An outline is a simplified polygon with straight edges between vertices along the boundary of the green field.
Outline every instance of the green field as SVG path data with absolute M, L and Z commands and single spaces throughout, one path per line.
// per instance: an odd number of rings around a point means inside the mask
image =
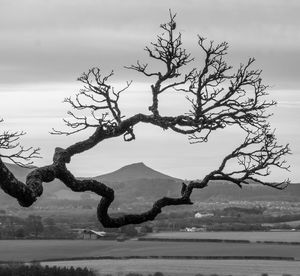
M 300 276 L 300 245 L 251 243 L 218 243 L 204 242 L 144 241 L 130 240 L 122 242 L 103 240 L 0 240 L 0 261 L 4 262 L 11 261 L 24 261 L 22 262 L 49 260 L 66 260 L 64 261 L 42 262 L 42 264 L 66 266 L 78 266 L 82 267 L 86 266 L 95 270 L 101 273 L 111 273 L 114 275 L 125 275 L 129 272 L 136 272 L 148 274 L 156 271 L 160 271 L 167 275 L 180 275 L 193 276 L 199 273 L 210 275 L 214 273 L 221 275 L 260 275 L 265 272 L 271 275 L 280 275 L 287 274 Z M 180 259 L 186 256 L 208 257 L 206 256 L 217 257 L 223 256 L 232 257 L 257 257 L 261 256 L 270 257 L 293 257 L 296 261 L 249 260 L 217 260 L 209 259 L 205 260 L 197 259 L 199 260 Z M 89 258 L 106 257 L 104 256 L 117 257 L 145 257 L 145 259 L 129 258 L 131 259 L 112 259 L 86 260 Z M 177 256 L 179 259 L 156 259 L 146 258 L 149 256 Z M 83 259 L 81 260 L 65 261 L 72 258 Z
M 59 260 L 75 258 L 82 258 L 108 256 L 116 257 L 129 256 L 222 256 L 258 256 L 281 257 L 292 257 L 300 261 L 300 245 L 289 245 L 269 244 L 251 243 L 247 244 L 227 243 L 215 243 L 203 242 L 199 243 L 191 242 L 162 242 L 129 240 L 124 242 L 94 240 L 0 240 L 0 261 L 21 261 L 44 260 L 54 259 Z
M 43 263 L 41 264 L 64 266 L 82 267 L 86 266 L 102 274 L 107 274 L 107 273 L 120 276 L 125 275 L 130 272 L 137 272 L 142 273 L 145 275 L 159 271 L 164 273 L 164 275 L 181 276 L 194 276 L 198 273 L 201 273 L 205 275 L 211 275 L 215 274 L 222 275 L 227 275 L 242 276 L 249 275 L 253 276 L 260 275 L 267 272 L 269 276 L 280 276 L 289 274 L 295 276 L 300 276 L 300 262 L 278 261 L 243 260 L 157 260 L 133 259 L 131 260 L 89 260 L 77 261 L 61 262 Z
M 244 240 L 248 240 L 252 242 L 261 241 L 287 242 L 300 242 L 300 231 L 273 231 L 269 232 L 166 232 L 152 233 L 147 235 L 147 237 L 152 238 L 159 238 L 166 239 L 164 238 L 177 239 L 215 239 Z

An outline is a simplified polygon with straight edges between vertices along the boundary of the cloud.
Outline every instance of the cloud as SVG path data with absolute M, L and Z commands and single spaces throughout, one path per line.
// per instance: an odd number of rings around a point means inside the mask
M 184 2 L 178 0 L 152 1 L 129 0 L 125 1 L 118 0 L 108 1 L 83 0 L 61 1 L 56 0 L 50 1 L 31 0 L 15 1 L 2 0 L 0 15 L 0 56 L 1 62 L 0 71 L 2 83 L 21 82 L 55 82 L 59 81 L 68 82 L 74 80 L 83 71 L 92 66 L 99 66 L 107 70 L 116 69 L 119 73 L 119 79 L 132 78 L 132 72 L 121 70 L 123 65 L 134 63 L 138 59 L 144 59 L 145 55 L 142 50 L 160 31 L 158 27 L 160 23 L 167 20 L 169 8 L 178 13 L 178 30 L 182 32 L 188 49 L 197 54 L 196 41 L 196 35 L 200 33 L 209 38 L 218 41 L 228 40 L 231 46 L 229 59 L 236 64 L 250 56 L 257 56 L 260 67 L 264 69 L 267 81 L 274 85 L 281 87 L 288 85 L 295 87 L 298 83 L 300 51 L 300 35 L 298 28 L 300 21 L 297 11 L 300 5 L 299 1 L 289 1 L 288 6 L 284 0 L 270 1 L 242 1 L 234 0 L 222 1 L 218 0 L 208 1 L 189 0 Z

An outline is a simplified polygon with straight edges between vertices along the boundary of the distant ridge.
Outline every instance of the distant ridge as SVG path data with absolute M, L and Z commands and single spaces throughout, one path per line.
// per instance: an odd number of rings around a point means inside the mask
M 99 181 L 118 182 L 126 182 L 141 179 L 145 179 L 152 180 L 156 179 L 173 180 L 181 180 L 176 178 L 175 178 L 157 171 L 147 166 L 142 162 L 137 162 L 139 163 L 135 163 L 128 165 L 124 166 L 117 170 L 110 173 L 105 174 L 94 177 L 94 179 L 101 180 Z
M 97 176 L 92 178 L 105 183 L 116 191 L 120 202 L 131 202 L 135 198 L 142 197 L 146 200 L 152 200 L 165 196 L 172 196 L 176 197 L 180 196 L 181 184 L 182 180 L 157 171 L 147 166 L 143 162 L 138 162 L 123 167 L 110 173 Z M 242 190 L 234 184 L 221 181 L 216 181 L 211 183 L 203 189 L 194 191 L 192 197 L 192 201 L 212 201 L 242 200 L 253 201 L 257 200 L 280 201 L 299 201 L 300 195 L 300 184 L 290 184 L 285 190 L 281 191 L 260 185 L 245 185 Z M 80 193 L 75 193 L 68 188 L 57 179 L 52 182 L 43 185 L 44 191 L 42 198 L 38 202 L 51 198 L 54 199 L 72 199 L 76 200 L 80 199 Z M 5 163 L 9 170 L 21 181 L 25 181 L 27 174 L 33 169 L 22 168 L 14 164 Z M 4 192 L 0 189 L 0 196 L 4 196 Z

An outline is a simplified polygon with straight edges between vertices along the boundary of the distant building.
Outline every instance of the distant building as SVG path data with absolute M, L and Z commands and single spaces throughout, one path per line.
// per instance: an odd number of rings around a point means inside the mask
M 198 228 L 194 227 L 188 228 L 190 227 L 186 227 L 184 230 L 184 231 L 189 232 L 202 232 L 206 231 L 206 228 L 204 227 Z
M 97 231 L 89 229 L 72 229 L 72 231 L 77 233 L 78 234 L 78 238 L 85 239 L 92 239 L 94 240 L 102 238 L 107 236 L 107 233 L 103 231 Z
M 109 240 L 114 239 L 119 235 L 119 233 L 113 232 L 95 231 L 96 230 L 78 228 L 76 229 L 72 229 L 71 231 L 76 234 L 78 239 L 92 240 L 101 239 Z
M 198 212 L 193 216 L 196 218 L 201 218 L 214 216 L 214 214 L 212 213 L 202 213 Z
M 88 229 L 84 229 L 86 230 L 83 230 L 81 234 L 82 234 L 82 238 L 85 239 L 90 239 L 94 240 L 102 238 L 106 236 L 106 232 L 100 231 L 96 231 Z

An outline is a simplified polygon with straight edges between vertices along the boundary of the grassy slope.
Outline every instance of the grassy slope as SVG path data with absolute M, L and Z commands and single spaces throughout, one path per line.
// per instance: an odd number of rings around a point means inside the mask
M 137 259 L 132 260 L 92 260 L 46 263 L 52 266 L 56 265 L 61 266 L 88 267 L 103 274 L 124 275 L 130 272 L 136 272 L 143 273 L 143 275 L 148 275 L 157 271 L 163 272 L 164 275 L 169 276 L 194 276 L 198 273 L 205 275 L 212 275 L 216 274 L 221 275 L 262 275 L 262 273 L 268 273 L 268 275 L 274 275 L 279 276 L 288 274 L 293 276 L 300 275 L 299 272 L 300 262 L 279 261 L 241 260 L 165 260 Z

